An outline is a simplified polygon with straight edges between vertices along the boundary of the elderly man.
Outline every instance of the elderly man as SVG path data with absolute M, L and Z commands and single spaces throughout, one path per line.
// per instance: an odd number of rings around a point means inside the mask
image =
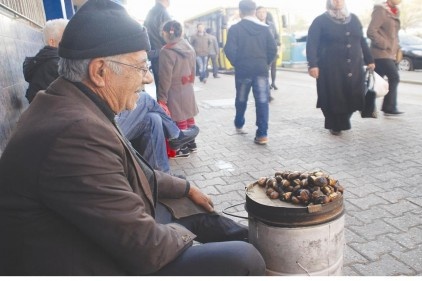
M 59 77 L 44 91 L 39 92 L 29 108 L 22 115 L 19 123 L 0 159 L 0 275 L 255 275 L 264 274 L 265 264 L 259 252 L 251 245 L 242 241 L 228 241 L 245 239 L 245 230 L 237 224 L 213 212 L 213 204 L 209 197 L 185 180 L 151 169 L 147 162 L 135 154 L 117 127 L 114 118 L 115 114 L 127 109 L 133 109 L 146 76 L 150 75 L 147 66 L 147 52 L 150 48 L 146 30 L 130 17 L 122 6 L 109 0 L 89 0 L 69 21 L 59 47 Z M 194 238 L 203 244 L 191 248 Z

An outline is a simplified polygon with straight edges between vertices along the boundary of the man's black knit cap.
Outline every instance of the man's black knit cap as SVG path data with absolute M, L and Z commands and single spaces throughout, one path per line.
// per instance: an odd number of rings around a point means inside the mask
M 64 58 L 76 60 L 111 56 L 115 55 L 135 52 L 143 50 L 150 51 L 150 44 L 146 29 L 135 20 L 131 18 L 123 6 L 108 0 L 89 0 L 80 8 L 70 20 L 65 29 L 59 47 L 59 56 Z

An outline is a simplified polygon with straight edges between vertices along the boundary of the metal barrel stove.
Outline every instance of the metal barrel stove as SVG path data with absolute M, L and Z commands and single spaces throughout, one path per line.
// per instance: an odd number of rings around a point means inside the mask
M 343 197 L 330 203 L 307 206 L 301 206 L 275 199 L 268 198 L 263 188 L 254 183 L 246 187 L 246 199 L 245 208 L 248 213 L 249 231 L 249 242 L 253 244 L 262 255 L 266 263 L 266 275 L 342 275 L 343 261 L 343 253 L 345 245 L 344 230 L 344 214 Z

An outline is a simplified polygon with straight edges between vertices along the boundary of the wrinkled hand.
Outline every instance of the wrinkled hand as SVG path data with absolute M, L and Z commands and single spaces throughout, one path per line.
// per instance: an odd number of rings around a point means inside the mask
M 190 198 L 194 203 L 203 208 L 208 212 L 213 212 L 214 210 L 214 206 L 212 201 L 210 197 L 202 192 L 200 189 L 194 186 L 191 186 L 189 191 L 188 198 Z
M 166 103 L 160 100 L 158 102 L 159 106 L 160 105 L 167 115 L 171 116 L 171 114 L 168 108 Z
M 317 79 L 318 79 L 319 75 L 319 68 L 317 67 L 312 67 L 314 68 L 310 68 L 308 71 L 309 75 L 314 78 Z
M 376 69 L 375 68 L 375 64 L 373 63 L 371 64 L 369 64 L 367 65 L 367 69 L 372 70 Z

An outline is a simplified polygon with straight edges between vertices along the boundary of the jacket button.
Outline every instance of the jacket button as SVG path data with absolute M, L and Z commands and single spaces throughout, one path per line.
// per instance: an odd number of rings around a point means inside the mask
M 346 36 L 350 36 L 350 32 L 346 32 Z
M 347 62 L 350 63 L 351 61 L 351 59 L 347 59 Z
M 353 74 L 352 73 L 348 73 L 348 77 L 352 77 Z
M 351 44 L 347 44 L 347 48 L 351 48 Z

